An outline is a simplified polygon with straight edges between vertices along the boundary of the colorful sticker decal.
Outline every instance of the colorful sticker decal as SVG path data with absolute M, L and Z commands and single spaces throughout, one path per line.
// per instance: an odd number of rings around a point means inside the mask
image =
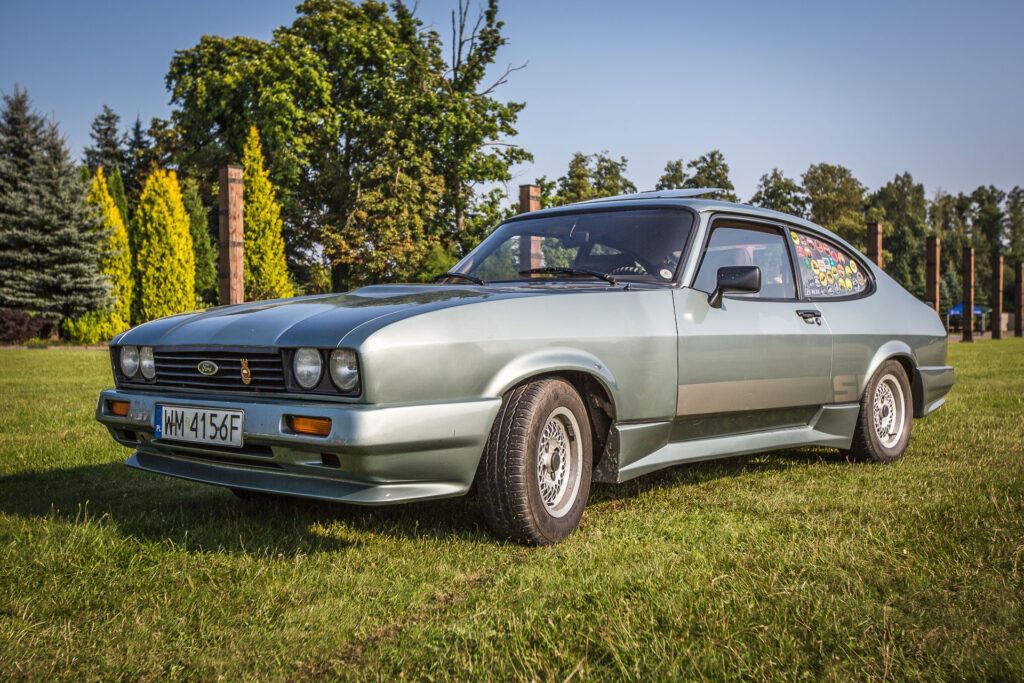
M 855 261 L 851 259 L 850 264 L 850 266 L 854 273 L 856 273 L 858 269 L 857 266 L 856 261 Z
M 819 263 L 815 260 L 811 261 L 811 268 L 814 273 L 818 273 L 820 269 Z

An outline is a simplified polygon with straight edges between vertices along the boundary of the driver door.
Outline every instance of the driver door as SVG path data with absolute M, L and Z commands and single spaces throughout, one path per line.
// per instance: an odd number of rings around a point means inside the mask
M 713 220 L 692 286 L 675 291 L 678 338 L 678 395 L 672 441 L 679 441 L 806 425 L 822 405 L 830 401 L 832 337 L 827 324 L 810 303 L 800 301 L 790 248 L 779 225 L 718 216 Z M 719 266 L 754 265 L 761 269 L 762 289 L 755 294 L 726 294 L 719 310 L 708 305 L 708 294 L 713 291 Z

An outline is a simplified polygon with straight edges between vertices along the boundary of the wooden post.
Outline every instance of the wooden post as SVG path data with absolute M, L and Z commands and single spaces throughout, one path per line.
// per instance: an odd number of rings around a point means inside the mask
M 542 267 L 541 256 L 541 239 L 538 235 L 529 237 L 520 237 L 520 249 L 519 266 L 520 270 L 534 269 Z M 539 185 L 520 185 L 519 206 L 519 213 L 525 213 L 539 210 L 541 191 Z
M 880 222 L 872 222 L 867 224 L 867 253 L 868 259 L 880 268 L 882 267 L 882 227 Z
M 221 167 L 219 175 L 219 296 L 221 305 L 239 304 L 244 301 L 243 258 L 243 171 L 241 166 L 229 165 Z
M 1016 264 L 1015 273 L 1014 302 L 1015 314 L 1014 332 L 1016 337 L 1020 337 L 1024 336 L 1024 261 L 1020 261 Z
M 938 313 L 940 308 L 940 281 L 941 283 L 940 238 L 937 236 L 929 236 L 927 240 L 926 271 L 926 299 Z
M 992 339 L 1002 339 L 1003 290 L 1004 279 L 1003 272 L 1003 255 L 995 254 L 992 260 L 992 269 L 991 316 L 991 325 Z
M 963 324 L 962 341 L 967 342 L 973 342 L 974 300 L 974 247 L 967 246 L 963 248 L 962 270 L 963 289 L 962 296 L 962 320 Z

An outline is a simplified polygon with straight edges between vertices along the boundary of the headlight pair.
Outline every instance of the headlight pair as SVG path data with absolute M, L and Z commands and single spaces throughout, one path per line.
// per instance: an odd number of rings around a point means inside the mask
M 155 376 L 155 365 L 152 347 L 145 346 L 141 347 L 129 346 L 120 347 L 119 362 L 121 371 L 127 379 L 135 378 L 141 372 L 142 377 L 151 381 Z
M 357 357 L 355 351 L 348 349 L 335 349 L 330 352 L 328 365 L 331 379 L 336 388 L 343 393 L 353 393 L 358 389 L 360 377 Z M 323 371 L 323 355 L 319 349 L 307 347 L 296 349 L 293 358 L 293 375 L 301 388 L 308 390 L 314 389 L 320 382 Z

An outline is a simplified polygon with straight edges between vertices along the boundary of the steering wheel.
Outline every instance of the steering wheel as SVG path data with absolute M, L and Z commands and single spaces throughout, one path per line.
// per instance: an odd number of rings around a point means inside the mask
M 634 265 L 628 266 L 620 266 L 611 270 L 608 274 L 611 275 L 640 275 L 640 276 L 648 274 L 648 271 L 638 263 L 634 262 Z

